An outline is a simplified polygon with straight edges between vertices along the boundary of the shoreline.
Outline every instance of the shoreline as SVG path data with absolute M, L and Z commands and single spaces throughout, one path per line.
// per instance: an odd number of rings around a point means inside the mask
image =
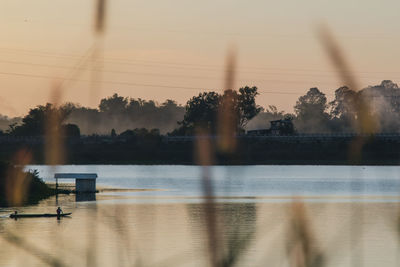
M 206 166 L 400 166 L 400 159 L 392 159 L 394 160 L 376 161 L 362 161 L 358 163 L 350 162 L 348 160 L 326 161 L 309 161 L 305 160 L 291 161 L 278 161 L 270 160 L 272 161 L 254 162 L 251 163 L 247 162 L 221 162 L 213 164 Z M 67 162 L 63 164 L 58 164 L 54 166 L 61 165 L 107 165 L 111 166 L 113 165 L 120 166 L 127 165 L 150 166 L 161 166 L 165 165 L 174 166 L 203 166 L 193 162 L 177 161 L 131 161 L 99 161 L 93 162 L 91 161 Z M 44 166 L 49 165 L 42 162 L 33 162 L 28 165 L 33 165 Z
M 117 188 L 113 187 L 103 186 L 99 185 L 101 186 L 96 186 L 96 193 L 113 192 L 135 192 L 156 191 L 165 191 L 167 190 L 161 189 L 156 189 L 136 188 Z M 73 183 L 59 183 L 59 188 L 58 190 L 70 191 L 71 194 L 76 194 L 75 189 L 71 190 L 69 189 L 71 188 L 75 188 L 75 184 Z M 50 187 L 50 188 L 55 189 L 55 182 L 46 182 L 44 183 Z

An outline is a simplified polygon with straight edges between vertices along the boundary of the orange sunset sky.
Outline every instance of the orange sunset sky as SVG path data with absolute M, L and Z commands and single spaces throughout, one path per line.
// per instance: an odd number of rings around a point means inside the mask
M 204 90 L 222 90 L 224 83 L 224 68 L 227 52 L 233 45 L 237 52 L 236 87 L 256 85 L 259 89 L 258 104 L 265 106 L 272 104 L 290 113 L 296 100 L 311 87 L 319 87 L 331 100 L 333 92 L 342 84 L 316 35 L 318 24 L 328 25 L 346 54 L 356 77 L 362 86 L 374 85 L 387 78 L 400 83 L 400 74 L 398 61 L 400 48 L 400 26 L 399 19 L 400 1 L 344 0 L 331 1 L 323 0 L 286 0 L 280 1 L 208 0 L 204 1 L 174 0 L 155 1 L 115 0 L 107 1 L 106 28 L 104 36 L 100 40 L 94 35 L 93 27 L 95 0 L 1 0 L 0 5 L 0 114 L 11 116 L 23 116 L 31 107 L 48 102 L 55 84 L 67 77 L 73 78 L 62 90 L 61 100 L 93 107 L 97 106 L 100 99 L 115 93 L 134 98 L 153 99 L 159 102 L 172 98 L 182 105 L 192 96 Z M 98 49 L 97 63 L 85 58 L 95 43 Z

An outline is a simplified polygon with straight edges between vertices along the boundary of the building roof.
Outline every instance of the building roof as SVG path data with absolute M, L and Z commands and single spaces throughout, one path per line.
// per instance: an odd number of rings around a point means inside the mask
M 55 173 L 54 176 L 55 179 L 95 179 L 98 177 L 97 174 L 98 173 Z

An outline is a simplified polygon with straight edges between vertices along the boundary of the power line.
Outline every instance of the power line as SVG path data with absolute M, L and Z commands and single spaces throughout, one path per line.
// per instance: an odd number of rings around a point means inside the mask
M 168 62 L 145 60 L 138 60 L 130 59 L 130 60 L 115 58 L 109 58 L 102 60 L 97 60 L 94 62 L 100 63 L 104 63 L 124 65 L 130 66 L 153 67 L 175 69 L 182 69 L 186 70 L 191 69 L 191 70 L 212 71 L 212 72 L 219 71 L 224 71 L 224 66 L 216 65 L 206 65 L 198 64 L 182 63 Z M 74 59 L 82 57 L 78 55 L 60 54 L 56 54 L 45 52 L 36 52 L 25 50 L 16 50 L 20 52 L 11 52 L 11 53 L 20 55 L 21 52 L 28 53 L 29 56 L 45 57 L 69 59 L 72 58 Z M 249 67 L 245 68 L 241 68 L 237 71 L 240 73 L 261 74 L 266 74 L 262 72 L 257 72 L 241 71 L 244 69 L 255 69 L 276 70 L 299 71 L 316 71 L 318 70 L 296 69 L 288 69 L 270 68 Z M 13 48 L 9 50 L 14 50 Z
M 71 81 L 88 82 L 114 84 L 118 85 L 137 86 L 145 87 L 162 88 L 176 89 L 189 90 L 195 90 L 200 91 L 204 90 L 209 91 L 213 90 L 216 91 L 221 91 L 217 89 L 199 87 L 179 86 L 166 85 L 158 84 L 136 83 L 129 82 L 107 81 L 86 80 L 80 79 L 66 79 L 63 77 L 57 77 L 42 75 L 20 73 L 4 72 L 0 72 L 0 75 L 7 75 L 25 77 L 37 78 L 52 79 L 58 79 L 62 80 Z M 261 90 L 260 89 L 259 93 L 272 94 L 295 95 L 301 94 L 302 93 L 294 92 L 267 91 Z
M 194 69 L 199 70 L 219 71 L 224 69 L 224 66 L 220 65 L 185 63 L 175 62 L 155 61 L 151 60 L 125 59 L 109 57 L 104 60 L 96 60 L 96 62 L 100 62 L 115 64 L 129 65 L 150 66 L 157 66 L 153 64 L 168 65 L 163 68 L 170 68 L 185 69 L 190 68 Z M 324 70 L 317 69 L 297 68 L 287 68 L 265 67 L 254 66 L 252 67 L 242 67 L 237 70 L 241 73 L 266 74 L 262 72 L 253 72 L 239 71 L 242 70 L 247 70 L 251 69 L 260 70 L 279 70 L 283 71 L 306 72 L 315 72 L 332 73 L 336 73 L 336 71 Z M 77 54 L 63 54 L 44 51 L 22 49 L 12 48 L 6 48 L 2 47 L 0 49 L 7 50 L 29 53 L 33 53 L 33 56 L 46 57 L 77 58 L 81 58 L 81 55 Z M 400 72 L 390 72 L 368 71 L 359 71 L 353 73 L 378 74 L 400 74 Z
M 177 77 L 181 77 L 199 79 L 215 79 L 222 80 L 224 77 L 210 76 L 186 75 L 157 73 L 143 72 L 128 71 L 112 70 L 100 68 L 101 69 L 91 69 L 80 67 L 82 68 L 77 68 L 73 66 L 64 66 L 48 64 L 37 63 L 27 62 L 16 61 L 4 60 L 0 60 L 0 63 L 15 64 L 19 65 L 36 66 L 51 68 L 72 69 L 90 70 L 91 71 L 110 73 L 121 74 L 125 74 L 148 75 L 154 76 Z M 262 74 L 269 75 L 286 75 L 295 76 L 316 77 L 318 78 L 323 77 L 329 77 L 336 76 L 333 74 L 310 74 L 298 73 L 290 74 L 282 72 L 266 72 Z M 254 79 L 250 79 L 252 80 L 262 82 L 266 80 Z M 367 78 L 371 78 L 370 76 Z M 358 75 L 353 75 L 356 76 Z

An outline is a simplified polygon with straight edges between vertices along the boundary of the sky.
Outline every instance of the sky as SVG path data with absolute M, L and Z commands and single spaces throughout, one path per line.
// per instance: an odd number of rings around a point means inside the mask
M 101 99 L 114 93 L 133 98 L 152 99 L 161 103 L 167 99 L 173 99 L 182 104 L 201 91 L 223 91 L 226 59 L 229 51 L 234 50 L 236 56 L 235 87 L 258 86 L 260 93 L 256 102 L 264 107 L 275 104 L 279 109 L 291 112 L 298 97 L 306 93 L 309 88 L 317 87 L 331 99 L 336 89 L 343 85 L 317 35 L 318 26 L 324 25 L 329 28 L 345 54 L 356 79 L 364 87 L 377 84 L 386 78 L 400 83 L 400 71 L 397 63 L 400 53 L 400 24 L 398 20 L 399 1 L 349 0 L 328 1 L 324 0 L 283 0 L 279 1 L 257 0 L 206 0 L 202 1 L 180 0 L 113 0 L 107 2 L 105 32 L 100 36 L 94 32 L 94 22 L 95 0 L 1 0 L 0 5 L 0 114 L 11 116 L 23 116 L 30 108 L 54 100 L 54 88 L 59 84 L 63 84 L 58 100 L 62 102 L 74 102 L 85 106 L 96 107 Z

